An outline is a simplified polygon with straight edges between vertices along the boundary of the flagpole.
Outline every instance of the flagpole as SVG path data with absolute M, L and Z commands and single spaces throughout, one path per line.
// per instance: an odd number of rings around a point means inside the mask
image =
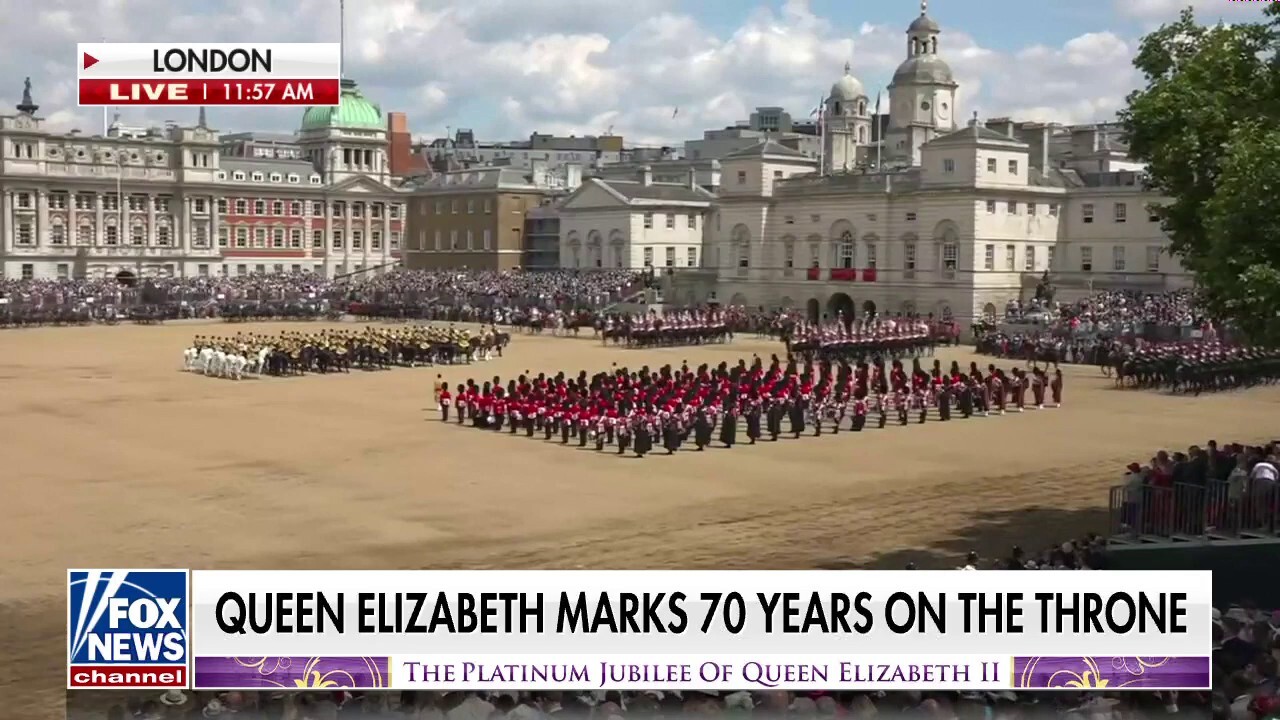
M 820 147 L 819 156 L 819 176 L 825 175 L 825 132 L 824 109 L 826 98 L 821 97 L 818 107 L 818 123 Z
M 881 91 L 877 91 L 874 121 L 876 125 L 877 148 L 876 149 L 876 168 L 877 172 L 882 172 L 882 153 L 884 141 L 883 132 L 883 126 L 880 120 L 881 104 Z

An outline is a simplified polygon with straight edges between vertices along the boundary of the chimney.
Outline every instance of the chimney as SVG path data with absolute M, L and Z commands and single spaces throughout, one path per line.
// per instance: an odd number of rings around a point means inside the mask
M 640 168 L 639 175 L 640 181 L 643 186 L 651 186 L 653 182 L 652 166 L 648 165 L 645 165 Z
M 695 168 L 691 167 L 688 172 L 688 185 L 690 190 L 697 190 L 699 186 L 697 179 L 697 172 Z

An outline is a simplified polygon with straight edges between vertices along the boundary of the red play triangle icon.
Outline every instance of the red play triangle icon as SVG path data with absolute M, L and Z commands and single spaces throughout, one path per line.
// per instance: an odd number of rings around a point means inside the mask
M 88 53 L 86 51 L 83 55 L 83 68 L 88 69 L 99 62 L 99 60 Z

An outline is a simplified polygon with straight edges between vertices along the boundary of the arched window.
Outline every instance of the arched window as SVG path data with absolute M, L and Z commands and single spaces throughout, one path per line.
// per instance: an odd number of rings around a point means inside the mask
M 855 267 L 856 253 L 855 245 L 852 233 L 846 230 L 841 234 L 838 246 L 838 254 L 837 267 L 845 269 L 851 269 Z
M 866 115 L 866 101 L 859 101 L 858 110 L 858 115 L 862 116 Z
M 867 142 L 866 133 L 866 128 L 861 126 L 858 130 L 858 141 L 860 144 L 864 144 Z
M 937 47 L 937 38 L 935 37 L 930 39 L 930 54 L 937 54 L 938 50 Z

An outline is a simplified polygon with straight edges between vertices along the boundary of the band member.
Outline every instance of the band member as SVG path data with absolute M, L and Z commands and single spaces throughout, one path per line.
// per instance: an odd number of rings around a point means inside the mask
M 898 417 L 899 425 L 904 426 L 908 424 L 908 412 L 911 399 L 910 392 L 906 387 L 900 386 L 893 397 Z
M 952 385 L 958 389 L 958 402 L 961 413 L 964 418 L 968 418 L 972 417 L 975 409 L 974 404 L 974 396 L 973 383 L 972 379 L 957 377 L 957 381 Z
M 1043 409 L 1048 379 L 1046 373 L 1039 366 L 1032 369 L 1032 390 L 1034 403 L 1037 409 Z
M 787 402 L 785 398 L 780 398 L 770 402 L 767 412 L 768 430 L 771 440 L 777 442 L 779 437 L 782 432 L 782 421 L 784 416 L 787 415 Z
M 632 437 L 634 422 L 634 418 L 625 416 L 619 420 L 617 429 L 618 437 L 618 455 L 624 455 L 628 450 L 630 446 Z
M 745 416 L 746 418 L 746 433 L 749 440 L 748 445 L 754 445 L 761 436 L 761 417 L 762 413 L 760 400 L 750 400 Z
M 679 417 L 673 414 L 665 419 L 662 427 L 663 439 L 663 443 L 668 455 L 674 454 L 675 451 L 679 449 L 682 437 L 682 426 L 681 428 Z
M 731 399 L 726 406 L 722 417 L 720 439 L 726 448 L 732 448 L 736 441 L 737 429 L 737 414 L 736 409 Z
M 804 398 L 793 398 L 789 408 L 790 430 L 797 439 L 801 436 L 805 428 L 805 402 Z
M 637 414 L 634 441 L 634 449 L 636 457 L 641 458 L 645 456 L 653 447 L 653 429 L 648 418 L 644 413 Z
M 1054 408 L 1060 408 L 1062 403 L 1063 383 L 1063 376 L 1060 368 L 1055 368 L 1050 384 L 1051 394 Z
M 865 396 L 859 395 L 854 402 L 852 425 L 852 430 L 856 432 L 861 432 L 865 426 L 868 408 L 868 404 Z
M 877 414 L 877 418 L 878 428 L 885 429 L 887 422 L 887 414 L 888 410 L 886 400 L 887 394 L 877 394 L 874 402 L 873 409 Z
M 939 419 L 943 421 L 947 421 L 951 419 L 952 402 L 952 392 L 950 384 L 944 381 L 938 386 L 938 390 L 936 394 L 936 401 L 939 413 Z
M 708 411 L 705 407 L 698 410 L 694 425 L 694 438 L 697 451 L 703 451 L 712 443 L 713 425 L 708 415 Z

